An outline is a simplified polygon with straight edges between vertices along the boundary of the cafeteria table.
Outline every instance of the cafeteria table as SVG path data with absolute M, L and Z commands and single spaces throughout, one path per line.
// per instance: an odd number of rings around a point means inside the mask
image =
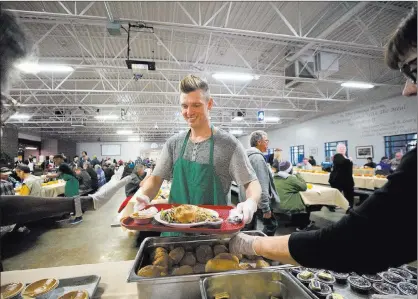
M 58 183 L 44 186 L 42 186 L 41 191 L 41 196 L 44 197 L 59 197 L 57 196 L 65 193 L 65 188 L 66 182 L 64 181 L 59 181 Z
M 302 200 L 306 206 L 317 205 L 321 205 L 334 206 L 342 208 L 342 209 L 347 210 L 349 206 L 349 203 L 340 191 L 334 188 L 329 187 L 325 186 L 313 185 L 312 188 L 305 191 L 301 191 L 300 193 Z
M 377 188 L 381 188 L 388 180 L 385 178 L 369 177 L 359 176 L 353 176 L 354 181 L 355 185 L 355 188 L 359 188 L 364 189 L 373 190 Z M 307 183 L 326 185 L 329 185 L 328 181 L 329 179 L 329 173 L 323 174 L 325 173 L 302 172 L 298 172 Z

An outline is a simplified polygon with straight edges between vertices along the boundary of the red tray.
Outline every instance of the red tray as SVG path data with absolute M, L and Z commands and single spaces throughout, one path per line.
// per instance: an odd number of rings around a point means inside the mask
M 227 221 L 229 215 L 229 211 L 234 208 L 231 206 L 224 206 L 202 205 L 197 205 L 200 207 L 211 209 L 218 212 L 220 218 L 224 220 L 220 228 L 216 228 L 208 226 L 203 226 L 188 228 L 177 228 L 165 226 L 159 223 L 154 220 L 148 224 L 136 224 L 132 218 L 128 216 L 121 219 L 120 222 L 122 226 L 130 230 L 145 231 L 168 232 L 196 233 L 211 234 L 228 234 L 237 232 L 241 230 L 244 226 L 244 222 L 236 224 L 231 223 Z M 162 208 L 166 210 L 181 204 L 156 204 L 152 206 L 155 206 L 159 212 Z M 151 206 L 147 206 L 147 208 Z

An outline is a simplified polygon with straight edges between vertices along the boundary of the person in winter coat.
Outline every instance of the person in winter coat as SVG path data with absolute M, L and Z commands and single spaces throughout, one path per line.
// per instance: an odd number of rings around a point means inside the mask
M 354 197 L 354 190 L 353 167 L 352 158 L 346 156 L 346 145 L 341 143 L 337 145 L 337 152 L 333 158 L 333 166 L 332 170 L 330 174 L 329 181 L 330 186 L 337 189 L 343 193 L 345 198 L 347 199 L 351 207 L 353 207 Z
M 257 218 L 262 221 L 264 226 L 263 231 L 267 236 L 273 236 L 278 226 L 278 223 L 271 208 L 281 201 L 280 200 L 275 188 L 272 174 L 264 158 L 263 153 L 267 151 L 268 143 L 268 137 L 266 132 L 262 131 L 256 131 L 251 133 L 250 142 L 251 148 L 247 149 L 246 153 L 260 183 L 262 191 L 261 194 L 261 198 L 255 215 L 258 217 L 253 217 L 252 221 L 244 228 L 248 230 L 256 229 Z M 245 199 L 245 189 L 240 185 L 240 199 Z
M 304 205 L 299 192 L 307 190 L 307 185 L 303 178 L 299 174 L 293 175 L 293 167 L 289 161 L 279 162 L 279 165 L 275 165 L 279 171 L 277 173 L 274 178 L 275 187 L 280 198 L 280 209 L 288 213 L 294 214 L 295 213 L 301 213 L 306 211 L 306 206 Z
M 94 167 L 95 170 L 97 174 L 98 182 L 98 186 L 99 188 L 106 184 L 106 181 L 105 174 L 101 166 L 96 164 Z

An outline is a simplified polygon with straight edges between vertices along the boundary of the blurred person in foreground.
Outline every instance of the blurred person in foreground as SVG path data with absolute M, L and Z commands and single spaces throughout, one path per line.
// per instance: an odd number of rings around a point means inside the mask
M 179 108 L 190 129 L 170 137 L 164 146 L 155 169 L 140 189 L 136 198 L 138 202 L 135 209 L 140 209 L 146 206 L 157 194 L 164 180 L 172 180 L 169 198 L 169 203 L 188 204 L 226 205 L 230 204 L 230 189 L 232 181 L 244 186 L 246 193 L 245 200 L 237 205 L 238 213 L 243 214 L 244 223 L 249 223 L 257 209 L 257 205 L 260 199 L 261 187 L 241 143 L 233 136 L 224 130 L 212 126 L 210 122 L 210 112 L 214 104 L 213 99 L 210 95 L 209 86 L 203 79 L 193 75 L 187 75 L 180 83 Z M 163 236 L 178 235 L 164 232 Z
M 273 174 L 270 170 L 264 158 L 263 153 L 267 151 L 269 142 L 267 133 L 263 131 L 253 131 L 250 136 L 250 148 L 245 151 L 253 168 L 257 176 L 257 178 L 261 186 L 261 196 L 257 210 L 255 213 L 256 217 L 253 217 L 252 221 L 243 229 L 246 230 L 257 230 L 257 219 L 263 222 L 263 233 L 269 236 L 274 236 L 275 233 L 278 226 L 278 222 L 273 212 L 272 208 L 278 206 L 280 200 L 275 187 L 273 178 Z M 243 186 L 240 186 L 240 199 L 245 200 L 245 190 Z
M 394 173 L 388 176 L 388 182 L 381 188 L 377 190 L 361 205 L 349 210 L 345 216 L 337 223 L 317 231 L 297 232 L 290 235 L 274 237 L 256 237 L 238 233 L 229 243 L 230 252 L 251 255 L 258 255 L 287 264 L 300 265 L 313 268 L 322 268 L 340 272 L 375 273 L 417 260 L 417 149 L 415 148 L 404 155 L 399 166 Z M 415 7 L 401 23 L 389 41 L 386 52 L 386 63 L 393 69 L 400 69 L 408 80 L 403 91 L 404 96 L 416 95 L 417 57 L 417 12 Z

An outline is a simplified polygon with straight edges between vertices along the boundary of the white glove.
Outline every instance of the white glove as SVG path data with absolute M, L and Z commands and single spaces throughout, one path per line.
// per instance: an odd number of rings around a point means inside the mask
M 134 206 L 134 212 L 136 212 L 143 209 L 148 205 L 150 204 L 150 198 L 147 196 L 143 194 L 141 190 L 140 189 L 138 193 L 134 195 L 137 201 L 137 202 Z
M 253 217 L 253 216 L 257 209 L 257 204 L 254 199 L 248 198 L 246 201 L 242 202 L 237 205 L 237 211 L 241 214 L 243 214 L 243 220 L 245 224 L 246 224 L 250 223 Z
M 233 237 L 230 241 L 229 243 L 229 247 L 230 253 L 235 254 L 253 255 L 257 255 L 257 254 L 254 249 L 254 243 L 257 238 L 260 238 L 257 236 L 253 236 L 242 233 L 239 233 Z

